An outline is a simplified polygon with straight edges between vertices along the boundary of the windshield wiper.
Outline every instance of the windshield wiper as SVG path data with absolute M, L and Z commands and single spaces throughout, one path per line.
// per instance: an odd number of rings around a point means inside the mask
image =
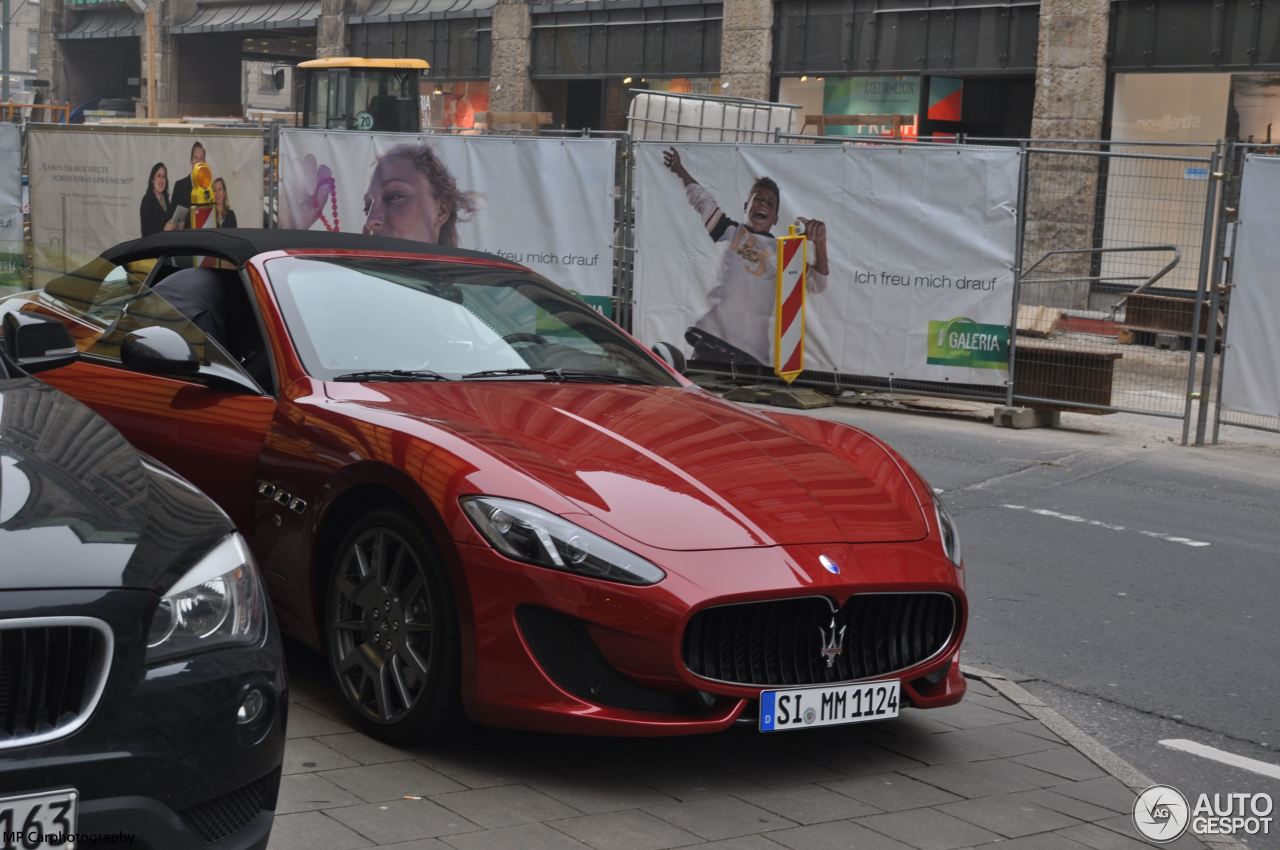
M 519 376 L 543 376 L 547 381 L 560 382 L 591 382 L 636 384 L 647 385 L 651 382 L 642 378 L 626 375 L 557 369 L 516 368 L 477 371 L 462 375 L 459 380 L 465 380 Z
M 336 376 L 333 380 L 341 382 L 389 381 L 447 381 L 451 379 L 439 373 L 429 370 L 380 369 L 351 372 Z

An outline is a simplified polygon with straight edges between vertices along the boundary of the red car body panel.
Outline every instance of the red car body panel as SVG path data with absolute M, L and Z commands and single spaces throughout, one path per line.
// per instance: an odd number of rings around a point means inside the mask
M 707 393 L 678 376 L 679 387 L 657 387 L 512 380 L 434 383 L 327 383 L 307 376 L 265 274 L 274 254 L 262 254 L 246 266 L 272 354 L 278 391 L 274 399 L 85 361 L 47 373 L 47 381 L 92 407 L 138 445 L 196 483 L 224 507 L 251 541 L 285 630 L 320 648 L 321 574 L 333 552 L 336 518 L 368 498 L 391 494 L 421 516 L 451 576 L 461 620 L 463 701 L 470 716 L 481 722 L 561 732 L 638 735 L 712 732 L 736 721 L 761 688 L 708 681 L 689 671 L 681 657 L 681 636 L 694 613 L 711 605 L 822 595 L 841 605 L 853 593 L 914 592 L 947 594 L 956 605 L 956 627 L 943 651 L 887 678 L 900 679 L 905 701 L 920 708 L 955 703 L 965 692 L 957 658 L 968 617 L 962 573 L 944 554 L 928 487 L 889 447 L 856 429 L 825 420 L 745 409 Z M 459 506 L 459 498 L 476 493 L 530 502 L 620 544 L 663 568 L 668 577 L 654 586 L 630 587 L 512 561 L 488 545 Z M 523 605 L 540 606 L 583 622 L 600 652 L 619 673 L 658 692 L 715 694 L 715 707 L 694 716 L 671 716 L 600 705 L 571 694 L 541 668 L 515 619 Z M 258 494 L 258 481 L 289 497 L 284 504 Z M 824 555 L 842 566 L 837 576 L 818 565 Z

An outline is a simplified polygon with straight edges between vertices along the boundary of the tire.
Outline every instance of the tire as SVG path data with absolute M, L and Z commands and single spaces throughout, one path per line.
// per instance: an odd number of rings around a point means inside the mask
M 328 667 L 338 689 L 361 730 L 390 744 L 412 744 L 436 740 L 454 729 L 462 720 L 460 697 L 460 645 L 456 602 L 444 566 L 421 530 L 421 522 L 396 509 L 378 509 L 362 515 L 346 533 L 327 571 L 323 620 Z

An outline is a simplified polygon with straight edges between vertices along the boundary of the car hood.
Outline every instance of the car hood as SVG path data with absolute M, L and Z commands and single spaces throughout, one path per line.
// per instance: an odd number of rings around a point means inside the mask
M 662 549 L 693 550 L 835 542 L 860 543 L 918 540 L 928 533 L 919 502 L 899 463 L 873 438 L 839 424 L 806 419 L 797 430 L 761 412 L 741 407 L 696 389 L 514 381 L 476 381 L 448 383 L 329 384 L 330 395 L 444 428 L 562 495 L 582 510 L 634 540 Z
M 162 466 L 138 453 L 108 422 L 80 403 L 32 378 L 0 380 L 0 591 L 79 588 L 127 588 L 164 590 L 231 528 L 228 520 L 205 496 Z

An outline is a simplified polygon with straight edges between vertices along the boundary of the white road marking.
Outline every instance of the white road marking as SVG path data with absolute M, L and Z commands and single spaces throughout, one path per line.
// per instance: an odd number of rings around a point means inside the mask
M 1280 766 L 1266 762 L 1238 755 L 1186 739 L 1166 739 L 1158 742 L 1163 746 L 1195 755 L 1204 758 L 1275 779 L 1280 779 Z
M 1021 505 L 1003 504 L 1002 507 L 1013 510 L 1026 510 L 1037 515 L 1104 528 L 1113 531 L 1121 532 L 1129 530 L 1124 526 L 1063 513 L 1047 509 L 1031 508 Z M 1163 533 L 1135 529 L 1136 533 L 1153 538 L 1198 548 L 1210 546 L 1211 543 Z
M 1181 543 L 1188 546 L 1199 547 L 1210 546 L 1209 542 L 1197 541 L 1186 538 L 1168 535 L 1159 532 L 1141 531 L 1139 533 L 1153 538 L 1162 539 L 1172 542 Z

